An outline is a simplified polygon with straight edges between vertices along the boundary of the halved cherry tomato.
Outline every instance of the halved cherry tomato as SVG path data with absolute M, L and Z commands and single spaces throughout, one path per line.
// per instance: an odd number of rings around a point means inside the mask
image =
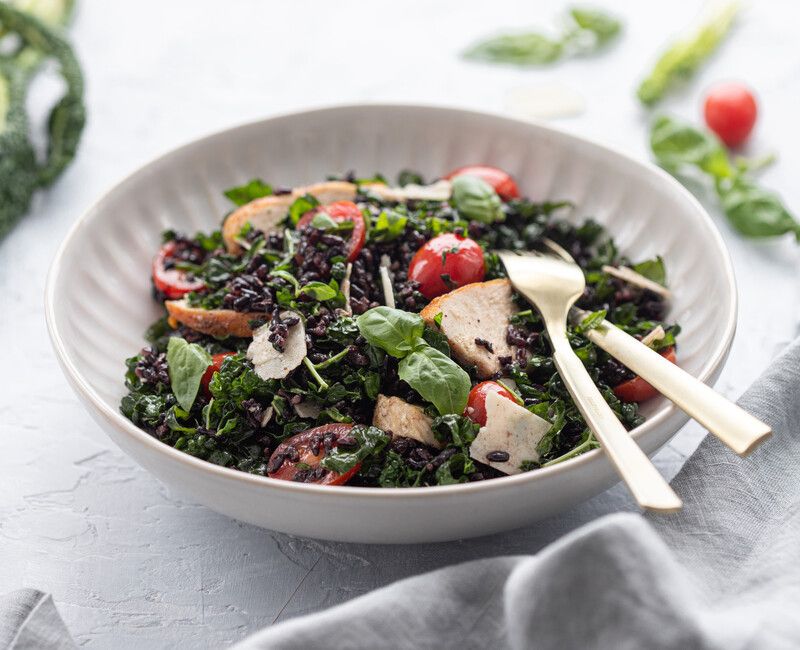
M 469 394 L 467 405 L 464 415 L 481 426 L 485 426 L 487 421 L 486 407 L 485 405 L 487 396 L 493 392 L 518 404 L 520 403 L 517 397 L 510 391 L 498 382 L 492 381 L 484 381 L 473 387 Z
M 186 272 L 173 267 L 167 269 L 167 262 L 176 255 L 177 245 L 176 241 L 168 241 L 162 245 L 152 263 L 152 276 L 155 287 L 169 299 L 179 299 L 189 292 L 201 290 L 205 285 L 201 279 L 190 279 Z
M 343 485 L 360 469 L 360 463 L 356 464 L 353 468 L 342 474 L 332 471 L 318 468 L 326 453 L 326 443 L 331 448 L 337 447 L 342 438 L 349 435 L 353 427 L 352 424 L 331 423 L 308 430 L 295 435 L 278 445 L 270 458 L 268 465 L 268 476 L 280 480 L 295 480 L 298 473 L 307 469 L 313 471 L 318 469 L 319 476 L 312 475 L 304 481 L 323 485 Z M 306 466 L 297 467 L 301 463 Z
M 208 366 L 205 372 L 201 378 L 201 386 L 204 392 L 208 396 L 210 397 L 209 384 L 215 373 L 220 371 L 223 362 L 226 357 L 235 355 L 237 353 L 231 352 L 224 352 L 212 355 L 212 364 Z
M 632 379 L 626 381 L 613 388 L 613 391 L 618 398 L 627 402 L 643 402 L 659 395 L 658 391 L 654 388 L 640 376 L 637 376 Z M 660 353 L 664 357 L 672 363 L 676 363 L 676 355 L 674 346 L 666 349 Z
M 747 87 L 739 83 L 723 83 L 712 88 L 707 95 L 704 105 L 704 114 L 706 122 L 710 129 L 715 132 L 727 146 L 734 147 L 743 143 L 749 135 L 755 123 L 757 115 L 757 106 L 754 96 Z
M 494 188 L 498 195 L 505 201 L 519 197 L 520 193 L 517 185 L 514 179 L 509 174 L 498 168 L 484 165 L 473 165 L 461 167 L 447 174 L 444 178 L 450 180 L 458 176 L 467 175 L 479 177 Z
M 364 245 L 366 238 L 366 226 L 362 213 L 356 204 L 350 201 L 338 201 L 325 205 L 319 206 L 303 215 L 297 224 L 296 229 L 301 230 L 309 226 L 318 213 L 323 212 L 328 215 L 336 222 L 353 221 L 353 226 L 349 241 L 347 261 L 351 262 L 355 260 Z
M 482 248 L 473 240 L 454 233 L 444 233 L 428 241 L 416 253 L 409 264 L 408 279 L 420 282 L 420 291 L 427 299 L 432 299 L 455 288 L 483 280 L 485 273 L 485 262 Z M 441 277 L 446 276 L 447 281 Z

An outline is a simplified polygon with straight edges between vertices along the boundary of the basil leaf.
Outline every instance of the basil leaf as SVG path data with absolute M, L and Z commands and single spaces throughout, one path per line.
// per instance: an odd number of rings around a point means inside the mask
M 337 222 L 328 214 L 324 212 L 318 212 L 311 221 L 311 226 L 318 229 L 329 231 L 335 231 L 352 230 L 354 227 L 354 223 L 352 220 L 348 220 Z
M 562 55 L 562 45 L 560 41 L 552 39 L 539 33 L 529 32 L 530 33 L 508 34 L 501 35 L 478 43 L 465 52 L 464 56 L 469 59 L 498 63 L 506 63 L 523 66 L 541 65 L 555 61 Z
M 601 325 L 607 314 L 607 310 L 601 309 L 588 314 L 575 328 L 577 333 L 582 334 L 590 330 L 595 329 Z
M 223 192 L 225 196 L 238 206 L 243 205 L 255 199 L 273 194 L 273 188 L 260 179 L 256 178 L 243 185 L 234 187 Z
M 652 150 L 659 163 L 672 172 L 676 172 L 686 165 L 692 165 L 718 178 L 724 178 L 732 175 L 733 169 L 725 149 L 716 137 L 709 133 L 698 130 L 684 123 L 662 115 L 654 121 L 651 130 L 650 142 Z
M 659 255 L 656 258 L 638 263 L 632 266 L 633 270 L 646 278 L 666 287 L 666 270 L 663 259 Z
M 737 178 L 733 183 L 718 188 L 723 208 L 732 225 L 745 236 L 756 238 L 776 236 L 793 232 L 800 242 L 800 225 L 788 211 L 777 195 L 761 188 L 743 178 Z
M 426 400 L 432 403 L 440 414 L 456 413 L 461 414 L 465 409 L 471 385 L 469 375 L 450 358 L 434 348 L 426 345 L 420 346 L 400 361 L 398 368 L 398 377 L 406 382 Z
M 622 25 L 619 20 L 603 12 L 596 10 L 584 8 L 572 8 L 569 13 L 579 28 L 593 33 L 596 39 L 595 46 L 602 46 L 617 36 L 621 30 Z
M 677 41 L 663 53 L 648 77 L 642 81 L 637 91 L 638 98 L 646 105 L 654 105 L 678 81 L 690 77 L 717 47 L 728 32 L 739 9 L 739 3 L 734 1 L 720 5 L 716 13 L 691 36 Z
M 370 231 L 370 240 L 380 242 L 388 242 L 393 240 L 400 236 L 404 233 L 408 220 L 407 216 L 400 213 L 395 210 L 388 209 L 384 209 L 378 216 L 373 227 Z
M 343 449 L 339 447 L 335 447 L 325 454 L 324 458 L 320 461 L 320 465 L 325 469 L 342 474 L 347 472 L 367 458 L 381 452 L 389 441 L 389 436 L 379 428 L 371 426 L 354 426 L 351 431 L 351 436 L 356 440 L 358 445 L 356 449 Z
M 191 344 L 181 337 L 170 337 L 167 348 L 167 362 L 171 388 L 180 406 L 186 411 L 190 411 L 197 395 L 203 374 L 212 362 L 211 356 L 200 346 L 196 344 Z
M 312 281 L 300 288 L 297 292 L 298 295 L 307 294 L 309 295 L 318 301 L 324 301 L 333 299 L 339 294 L 338 290 L 327 284 L 317 281 Z
M 475 176 L 463 175 L 455 178 L 452 182 L 453 193 L 452 198 L 452 204 L 463 218 L 489 224 L 504 220 L 504 215 L 502 208 L 502 203 L 494 188 L 482 179 Z
M 319 201 L 314 197 L 308 194 L 306 194 L 294 200 L 289 209 L 289 214 L 290 222 L 294 225 L 296 225 L 302 216 L 314 208 L 320 205 Z
M 358 317 L 356 321 L 360 332 L 371 345 L 382 349 L 392 356 L 402 358 L 412 351 L 421 339 L 425 328 L 424 322 L 419 315 L 397 309 L 382 306 L 373 308 Z

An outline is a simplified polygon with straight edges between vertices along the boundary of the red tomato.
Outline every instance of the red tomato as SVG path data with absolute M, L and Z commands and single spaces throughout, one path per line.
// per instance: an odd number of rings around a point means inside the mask
M 212 355 L 212 363 L 206 370 L 201 379 L 201 386 L 204 392 L 208 396 L 210 396 L 209 388 L 209 384 L 215 373 L 220 371 L 223 362 L 226 357 L 235 355 L 235 352 L 225 352 Z
M 461 167 L 447 174 L 444 178 L 450 180 L 458 176 L 467 175 L 479 177 L 493 187 L 502 200 L 507 201 L 510 199 L 517 198 L 521 195 L 514 179 L 507 173 L 500 169 L 494 167 L 482 165 L 474 165 Z
M 268 466 L 268 477 L 283 480 L 294 480 L 296 475 L 305 468 L 297 468 L 298 463 L 303 463 L 313 470 L 318 467 L 326 452 L 325 447 L 326 436 L 332 447 L 337 447 L 340 439 L 350 434 L 353 424 L 332 423 L 314 428 L 295 435 L 280 444 L 271 455 Z M 360 469 L 360 462 L 350 470 L 342 474 L 327 470 L 323 470 L 321 477 L 305 481 L 323 485 L 343 485 Z M 291 454 L 295 454 L 296 460 L 291 460 Z
M 626 381 L 613 388 L 613 391 L 618 398 L 627 402 L 643 402 L 655 397 L 659 394 L 657 390 L 638 375 L 632 379 Z M 672 363 L 676 363 L 676 355 L 674 347 L 670 347 L 659 353 Z
M 754 96 L 745 85 L 737 83 L 724 83 L 713 87 L 707 95 L 704 105 L 704 113 L 706 122 L 709 128 L 717 134 L 724 143 L 730 147 L 735 147 L 741 144 L 746 140 L 753 128 L 757 115 L 757 106 Z
M 327 214 L 336 222 L 353 221 L 353 228 L 350 238 L 347 261 L 351 262 L 355 260 L 364 245 L 366 238 L 366 225 L 362 213 L 355 203 L 348 201 L 339 201 L 320 206 L 306 213 L 297 224 L 296 229 L 301 230 L 307 227 L 319 212 L 323 212 Z
M 496 393 L 519 404 L 518 398 L 511 392 L 499 383 L 494 381 L 484 381 L 473 387 L 469 394 L 467 405 L 464 414 L 474 422 L 482 426 L 486 425 L 487 417 L 485 404 L 487 396 L 492 393 Z
M 162 245 L 152 263 L 152 276 L 154 284 L 157 290 L 165 295 L 167 299 L 179 299 L 191 291 L 198 291 L 205 286 L 202 280 L 194 278 L 190 280 L 186 272 L 175 268 L 166 268 L 168 260 L 175 256 L 177 245 L 175 241 L 169 241 Z
M 430 300 L 455 288 L 483 280 L 485 273 L 485 262 L 482 248 L 474 240 L 452 233 L 444 233 L 430 240 L 417 251 L 409 264 L 408 279 L 420 282 L 420 292 Z M 442 275 L 449 276 L 449 284 L 443 280 Z

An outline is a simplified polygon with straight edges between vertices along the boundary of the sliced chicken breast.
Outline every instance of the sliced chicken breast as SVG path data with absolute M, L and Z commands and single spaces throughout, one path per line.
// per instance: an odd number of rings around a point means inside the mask
M 513 304 L 511 284 L 506 278 L 466 285 L 434 299 L 421 313 L 422 318 L 432 327 L 436 327 L 434 320 L 438 313 L 442 314 L 440 329 L 447 338 L 454 356 L 464 365 L 474 365 L 480 378 L 490 377 L 501 370 L 500 357 L 514 355 L 514 348 L 507 343 L 506 336 L 509 319 L 519 309 Z
M 233 310 L 223 309 L 209 310 L 190 306 L 186 299 L 165 301 L 165 306 L 171 318 L 180 323 L 200 332 L 211 336 L 222 337 L 226 336 L 249 337 L 253 335 L 253 331 L 249 324 L 251 320 L 264 320 L 270 318 L 267 314 L 260 312 L 238 312 Z
M 394 435 L 410 438 L 436 448 L 441 449 L 444 445 L 435 438 L 431 425 L 432 419 L 426 415 L 421 407 L 410 404 L 398 397 L 392 396 L 378 395 L 372 424 L 377 427 Z

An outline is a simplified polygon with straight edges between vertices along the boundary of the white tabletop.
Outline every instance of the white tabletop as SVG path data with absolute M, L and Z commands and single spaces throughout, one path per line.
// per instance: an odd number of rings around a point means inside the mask
M 587 108 L 583 114 L 554 123 L 647 159 L 646 128 L 649 116 L 632 97 L 635 84 L 665 41 L 692 23 L 702 3 L 605 2 L 626 20 L 626 32 L 616 47 L 599 57 L 567 61 L 546 69 L 526 70 L 465 63 L 457 53 L 477 37 L 505 26 L 545 24 L 558 13 L 553 3 L 501 0 L 492 3 L 438 2 L 234 2 L 141 0 L 127 3 L 80 0 L 71 34 L 87 76 L 88 124 L 77 160 L 50 191 L 37 197 L 30 214 L 0 246 L 1 340 L 5 342 L 2 370 L 0 482 L 0 593 L 27 585 L 51 592 L 78 643 L 89 648 L 219 648 L 265 625 L 340 602 L 395 579 L 451 563 L 498 553 L 527 553 L 590 518 L 632 505 L 620 486 L 561 517 L 522 531 L 479 540 L 393 549 L 302 540 L 246 526 L 174 495 L 115 448 L 79 405 L 58 368 L 46 334 L 42 302 L 45 274 L 59 241 L 76 218 L 119 179 L 154 156 L 198 136 L 237 123 L 310 106 L 366 101 L 417 101 L 507 111 L 507 93 L 513 88 L 556 82 L 583 96 Z M 763 112 L 750 148 L 753 153 L 779 152 L 779 162 L 763 176 L 800 213 L 800 137 L 796 122 L 800 87 L 799 4 L 788 1 L 750 3 L 730 39 L 691 85 L 662 107 L 699 121 L 701 90 L 716 79 L 741 78 L 757 89 Z M 718 388 L 731 397 L 739 395 L 798 332 L 797 247 L 793 242 L 754 243 L 740 238 L 711 210 L 734 258 L 740 297 L 738 334 Z M 668 476 L 675 473 L 704 433 L 690 423 L 655 459 Z M 32 93 L 32 106 L 46 106 L 52 86 L 42 83 Z

